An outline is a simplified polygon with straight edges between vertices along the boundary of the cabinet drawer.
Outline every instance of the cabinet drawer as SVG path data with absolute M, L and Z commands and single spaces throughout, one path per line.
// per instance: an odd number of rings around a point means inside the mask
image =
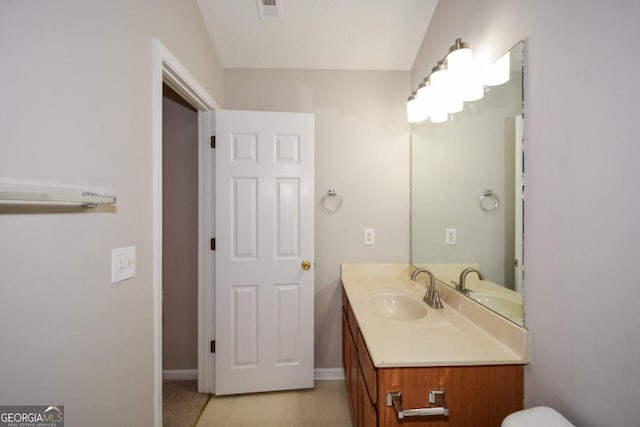
M 360 393 L 359 396 L 359 403 L 358 426 L 365 427 L 377 427 L 377 412 L 374 403 L 370 400 L 369 395 L 362 373 L 360 373 L 359 378 Z
M 372 402 L 376 402 L 377 398 L 377 373 L 369 354 L 362 336 L 358 330 L 357 348 L 358 358 L 363 377 L 367 388 L 370 399 Z
M 429 417 L 416 417 L 412 422 L 412 427 L 498 427 L 507 415 L 523 408 L 524 387 L 522 365 L 488 366 L 403 368 L 388 368 L 379 370 L 380 393 L 391 391 L 401 391 L 403 395 L 403 408 L 419 408 L 427 406 L 429 389 L 440 389 L 445 391 L 445 400 L 450 412 L 448 417 L 439 416 Z M 388 427 L 407 425 L 398 420 L 395 411 L 384 403 L 385 395 L 381 395 L 378 404 L 378 416 L 380 425 Z

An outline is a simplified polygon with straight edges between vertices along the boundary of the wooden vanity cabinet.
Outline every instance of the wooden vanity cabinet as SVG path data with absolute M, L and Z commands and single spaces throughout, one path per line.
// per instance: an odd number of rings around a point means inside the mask
M 382 427 L 411 425 L 413 427 L 498 427 L 508 414 L 523 409 L 524 387 L 523 365 L 498 365 L 476 366 L 376 368 L 373 364 L 345 293 L 343 291 L 343 361 L 353 427 Z M 386 391 L 401 391 L 403 395 L 403 409 L 428 407 L 428 393 L 430 389 L 445 391 L 445 400 L 450 412 L 449 416 L 407 417 L 402 422 L 398 420 L 394 408 L 386 406 Z
M 345 371 L 345 380 L 353 427 L 378 427 L 377 414 L 375 406 L 375 399 L 371 397 L 373 389 L 374 397 L 377 393 L 377 377 L 366 348 L 364 352 L 357 346 L 359 332 L 356 322 L 345 295 L 343 293 L 343 319 L 342 326 L 343 338 L 343 364 Z M 365 375 L 361 367 L 360 356 L 366 355 L 368 362 L 365 368 Z M 364 342 L 360 336 L 361 346 Z M 355 328 L 350 327 L 355 324 Z

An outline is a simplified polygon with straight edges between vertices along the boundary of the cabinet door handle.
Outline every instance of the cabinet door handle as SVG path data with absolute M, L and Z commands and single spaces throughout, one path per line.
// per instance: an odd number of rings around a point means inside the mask
M 412 416 L 437 416 L 441 415 L 445 416 L 449 416 L 449 410 L 444 401 L 444 391 L 438 390 L 429 390 L 429 403 L 435 403 L 437 402 L 443 406 L 434 407 L 407 409 L 402 409 L 402 392 L 398 391 L 386 393 L 386 402 L 387 406 L 393 407 L 399 420 Z

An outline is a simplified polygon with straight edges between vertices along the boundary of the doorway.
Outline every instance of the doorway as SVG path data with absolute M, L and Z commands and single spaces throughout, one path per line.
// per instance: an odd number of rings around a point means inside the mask
M 152 157 L 153 167 L 153 317 L 154 426 L 158 427 L 162 426 L 163 327 L 162 315 L 163 289 L 163 151 L 163 85 L 168 86 L 191 106 L 197 110 L 197 229 L 197 346 L 197 360 L 198 392 L 207 392 L 211 381 L 214 361 L 204 343 L 213 336 L 212 308 L 213 294 L 213 258 L 209 250 L 209 238 L 213 231 L 213 223 L 214 201 L 211 181 L 212 155 L 208 145 L 208 141 L 212 124 L 208 113 L 219 108 L 218 104 L 164 45 L 157 39 L 153 39 L 152 46 L 153 63 L 152 72 L 152 99 L 153 109 L 152 118 L 153 128 L 152 139 L 153 153 Z
M 163 425 L 195 425 L 210 396 L 198 393 L 197 385 L 198 333 L 198 255 L 198 121 L 197 110 L 167 85 L 163 83 L 163 125 L 162 134 L 163 166 L 163 227 L 162 280 L 163 300 L 162 311 Z
M 198 267 L 197 263 L 198 185 L 198 154 L 197 150 L 198 134 L 197 110 L 187 102 L 168 86 L 163 84 L 163 133 L 162 137 L 163 161 L 163 222 L 162 279 L 163 302 L 162 309 L 162 344 L 163 380 L 197 380 L 197 314 L 198 294 L 197 281 Z

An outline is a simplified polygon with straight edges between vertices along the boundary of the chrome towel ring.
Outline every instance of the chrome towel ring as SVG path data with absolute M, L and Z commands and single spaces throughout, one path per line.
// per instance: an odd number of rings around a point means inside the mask
M 334 189 L 329 189 L 327 193 L 321 198 L 321 203 L 323 210 L 329 213 L 334 213 L 340 209 L 342 205 L 343 201 L 342 200 L 342 196 Z
M 483 211 L 488 212 L 493 210 L 499 207 L 500 201 L 498 195 L 490 189 L 486 189 L 480 197 L 479 200 L 480 206 Z

